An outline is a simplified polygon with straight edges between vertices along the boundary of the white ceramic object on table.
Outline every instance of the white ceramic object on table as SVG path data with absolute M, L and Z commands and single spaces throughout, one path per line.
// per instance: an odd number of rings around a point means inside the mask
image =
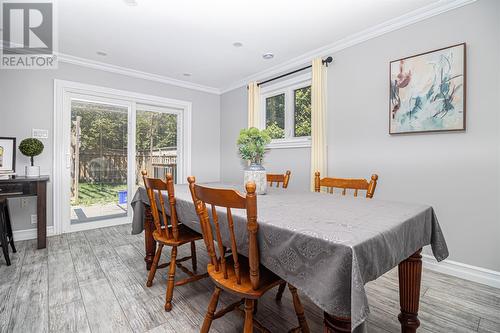
M 259 164 L 253 163 L 245 169 L 244 174 L 244 186 L 248 181 L 253 181 L 256 185 L 256 194 L 261 195 L 266 194 L 267 190 L 267 176 L 265 168 Z
M 40 167 L 38 166 L 26 166 L 25 169 L 25 173 L 26 177 L 39 177 L 40 175 Z

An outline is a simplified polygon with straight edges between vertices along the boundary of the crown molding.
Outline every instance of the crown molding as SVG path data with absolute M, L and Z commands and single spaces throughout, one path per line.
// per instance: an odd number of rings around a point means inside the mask
M 60 53 L 57 53 L 58 61 L 76 65 L 109 72 L 146 80 L 158 82 L 171 85 L 214 94 L 221 94 L 220 89 L 190 82 L 176 79 L 156 74 L 141 71 L 125 67 L 118 66 L 106 63 L 78 57 Z
M 442 0 L 405 14 L 354 34 L 322 47 L 303 54 L 282 63 L 246 77 L 222 88 L 212 87 L 159 75 L 97 61 L 61 53 L 56 53 L 59 61 L 80 66 L 109 72 L 146 80 L 158 82 L 180 87 L 219 95 L 246 85 L 248 82 L 270 77 L 275 75 L 298 67 L 310 62 L 313 58 L 321 56 L 323 57 L 388 33 L 405 27 L 440 14 L 453 10 L 475 2 L 478 0 Z M 0 39 L 0 49 L 3 49 L 3 41 Z
M 198 84 L 155 74 L 141 71 L 97 61 L 70 55 L 58 52 L 54 52 L 59 62 L 67 63 L 80 66 L 109 72 L 146 80 L 158 82 L 184 88 L 220 95 L 220 89 L 213 87 Z M 0 50 L 4 49 L 4 41 L 0 39 Z M 28 51 L 27 54 L 31 54 Z M 15 45 L 22 46 L 17 44 Z
M 325 46 L 311 51 L 272 67 L 246 77 L 220 89 L 220 93 L 222 94 L 243 86 L 252 81 L 260 80 L 277 75 L 304 65 L 317 57 L 323 57 L 358 44 L 427 19 L 432 17 L 461 7 L 475 2 L 478 0 L 441 0 L 441 1 L 428 5 L 400 16 L 351 35 Z

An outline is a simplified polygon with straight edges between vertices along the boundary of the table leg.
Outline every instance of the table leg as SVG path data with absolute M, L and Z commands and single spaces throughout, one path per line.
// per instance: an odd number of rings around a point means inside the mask
M 420 324 L 418 317 L 419 302 L 422 270 L 421 249 L 405 260 L 398 265 L 399 279 L 400 304 L 401 312 L 398 317 L 398 319 L 401 324 L 401 332 L 406 333 L 415 333 Z
M 344 333 L 351 332 L 351 319 L 348 317 L 339 317 L 331 315 L 326 312 L 324 312 L 324 333 Z
M 37 208 L 37 248 L 40 249 L 46 248 L 46 233 L 47 229 L 46 222 L 46 182 L 36 182 Z
M 153 233 L 154 227 L 152 213 L 149 205 L 144 204 L 144 227 L 145 231 L 144 235 L 145 239 L 145 251 L 146 255 L 144 259 L 146 263 L 147 270 L 150 270 L 155 254 L 156 248 L 156 243 L 153 237 Z
M 419 299 L 420 295 L 421 275 L 422 272 L 421 249 L 407 259 L 400 263 L 398 267 L 399 275 L 399 282 L 400 302 L 401 312 L 398 317 L 401 324 L 401 333 L 415 333 L 420 324 L 418 317 Z M 351 322 L 350 318 L 337 317 L 324 312 L 324 333 L 338 333 L 351 332 Z

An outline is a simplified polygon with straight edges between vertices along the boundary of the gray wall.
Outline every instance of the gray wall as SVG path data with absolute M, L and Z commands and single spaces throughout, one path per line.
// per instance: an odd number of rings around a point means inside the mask
M 192 171 L 201 181 L 215 181 L 220 179 L 220 137 L 219 133 L 220 119 L 220 97 L 217 95 L 130 77 L 68 64 L 60 63 L 58 70 L 0 70 L 0 136 L 17 136 L 18 142 L 25 137 L 30 137 L 32 128 L 49 129 L 49 139 L 44 142 L 45 150 L 41 156 L 35 158 L 36 163 L 41 167 L 41 173 L 53 175 L 53 91 L 54 79 L 67 80 L 159 96 L 183 100 L 192 102 Z M 14 230 L 33 229 L 25 214 L 20 214 L 14 222 Z M 18 174 L 24 174 L 24 166 L 30 161 L 18 152 L 16 167 Z M 52 184 L 48 186 L 48 225 L 53 225 L 52 214 Z
M 380 182 L 376 192 L 377 198 L 428 203 L 435 207 L 450 249 L 450 259 L 461 262 L 500 271 L 500 230 L 499 209 L 500 193 L 499 143 L 500 77 L 498 62 L 500 55 L 500 1 L 483 0 L 354 46 L 334 54 L 335 61 L 328 71 L 328 175 L 343 177 L 369 177 L 372 172 L 380 175 Z M 467 42 L 467 131 L 463 133 L 420 134 L 400 136 L 388 136 L 388 67 L 391 60 L 461 42 Z M 241 181 L 242 174 L 234 144 L 239 128 L 246 127 L 246 88 L 242 87 L 221 96 L 221 176 L 224 181 Z M 291 187 L 309 188 L 310 149 L 282 149 L 271 151 L 266 160 L 267 169 L 274 172 L 292 168 Z

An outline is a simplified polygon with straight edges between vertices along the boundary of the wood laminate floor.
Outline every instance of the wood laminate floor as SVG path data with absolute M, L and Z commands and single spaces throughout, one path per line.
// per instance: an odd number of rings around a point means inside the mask
M 171 332 L 189 333 L 199 331 L 213 287 L 209 279 L 176 288 L 174 294 L 174 308 L 170 313 L 163 310 L 165 292 L 166 270 L 158 270 L 153 287 L 145 287 L 146 275 L 144 256 L 143 235 L 130 235 L 130 224 L 57 236 L 48 238 L 48 249 L 36 250 L 36 241 L 17 242 L 18 253 L 12 255 L 12 266 L 8 267 L 0 256 L 0 332 L 148 332 L 152 333 Z M 421 322 L 420 332 L 500 332 L 500 290 L 426 270 L 423 275 L 419 318 Z M 399 310 L 397 270 L 392 270 L 367 286 L 371 312 L 368 322 L 368 331 L 378 333 L 399 332 L 400 328 L 397 317 Z M 297 324 L 288 290 L 280 305 L 274 301 L 275 291 L 271 291 L 259 302 L 257 319 L 273 332 L 286 332 Z M 214 321 L 211 332 L 242 332 L 243 318 L 236 311 Z M 311 332 L 322 332 L 322 311 L 301 294 Z M 207 262 L 206 250 L 201 242 L 197 244 L 200 272 Z M 235 300 L 230 295 L 222 293 L 221 303 L 226 305 Z M 189 254 L 189 246 L 180 248 L 178 258 Z M 164 251 L 161 262 L 168 260 L 168 251 Z M 178 270 L 177 276 L 184 275 Z

